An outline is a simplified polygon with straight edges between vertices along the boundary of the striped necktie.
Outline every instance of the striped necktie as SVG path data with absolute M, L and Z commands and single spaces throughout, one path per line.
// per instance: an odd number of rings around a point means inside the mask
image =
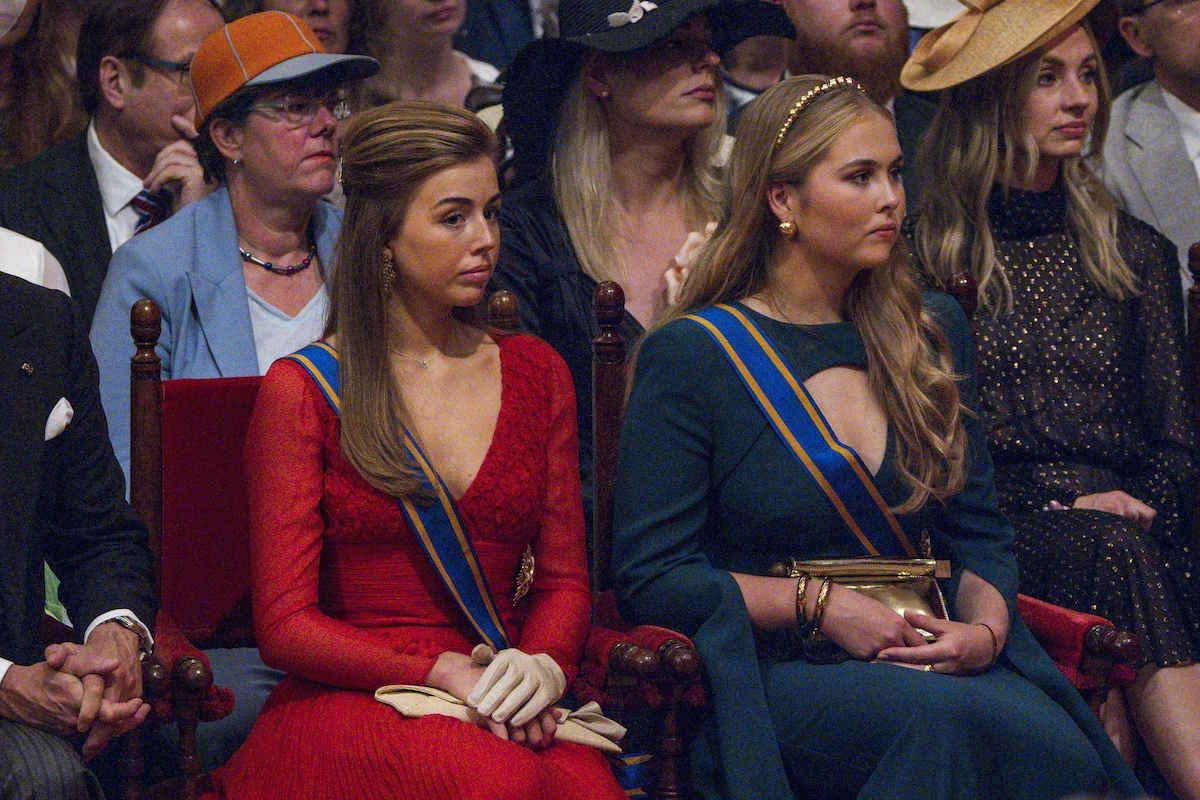
M 156 193 L 152 193 L 145 189 L 141 190 L 131 201 L 132 206 L 139 216 L 134 233 L 134 236 L 158 224 L 172 214 L 174 195 L 168 188 L 164 187 Z

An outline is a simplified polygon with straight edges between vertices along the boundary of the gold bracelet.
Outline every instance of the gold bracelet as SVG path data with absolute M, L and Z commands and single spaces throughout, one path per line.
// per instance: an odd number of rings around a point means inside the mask
M 830 588 L 833 582 L 828 578 L 823 578 L 821 586 L 818 592 L 818 596 L 813 618 L 811 624 L 811 630 L 813 634 L 819 633 L 823 620 L 826 609 Z
M 795 612 L 796 616 L 797 630 L 802 633 L 806 630 L 809 624 L 807 617 L 806 604 L 806 598 L 807 588 L 810 576 L 806 573 L 802 573 L 799 577 L 796 588 L 795 603 Z
M 990 667 L 994 665 L 998 659 L 999 654 L 998 639 L 994 631 L 989 624 L 982 622 L 973 623 L 986 628 L 991 638 L 992 646 L 992 655 L 987 667 Z

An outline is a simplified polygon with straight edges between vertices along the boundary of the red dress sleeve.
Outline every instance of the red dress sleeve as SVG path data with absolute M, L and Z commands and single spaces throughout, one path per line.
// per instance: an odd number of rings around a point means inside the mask
M 549 392 L 546 489 L 539 530 L 532 545 L 536 563 L 535 576 L 530 592 L 530 604 L 517 647 L 526 653 L 547 653 L 559 664 L 570 682 L 577 672 L 590 624 L 591 605 L 581 493 L 574 389 L 566 364 L 556 352 L 540 341 L 534 340 L 540 365 L 539 381 Z
M 245 460 L 250 519 L 253 613 L 257 640 L 264 662 L 291 675 L 333 686 L 371 691 L 388 684 L 422 684 L 434 662 L 433 658 L 401 653 L 361 636 L 356 627 L 325 615 L 317 606 L 319 571 L 325 522 L 320 508 L 324 481 L 326 432 L 323 417 L 328 410 L 324 398 L 300 365 L 285 360 L 274 363 L 263 380 L 247 437 Z

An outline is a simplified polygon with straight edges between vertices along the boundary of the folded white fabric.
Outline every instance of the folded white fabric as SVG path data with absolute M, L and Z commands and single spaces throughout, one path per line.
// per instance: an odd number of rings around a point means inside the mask
M 62 396 L 53 408 L 46 422 L 44 441 L 49 441 L 62 433 L 66 428 L 73 418 L 73 407 L 66 398 Z
M 508 648 L 496 653 L 487 645 L 479 644 L 472 651 L 471 657 L 474 664 L 488 667 L 466 699 L 466 703 L 479 713 L 498 723 L 507 723 L 515 727 L 523 726 L 560 698 L 566 690 L 565 674 L 548 654 L 528 654 L 514 648 Z
M 389 685 L 375 691 L 375 699 L 396 708 L 405 717 L 416 718 L 432 714 L 439 714 L 477 725 L 481 722 L 482 717 L 460 700 L 449 694 L 435 688 L 413 685 Z M 618 754 L 622 752 L 619 743 L 626 734 L 626 729 L 614 720 L 604 717 L 598 704 L 590 702 L 575 711 L 558 708 L 560 719 L 557 725 L 556 739 L 590 746 L 603 752 Z

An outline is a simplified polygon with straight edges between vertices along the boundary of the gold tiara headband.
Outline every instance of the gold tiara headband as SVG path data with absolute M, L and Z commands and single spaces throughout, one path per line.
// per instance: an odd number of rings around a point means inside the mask
M 851 86 L 865 93 L 865 89 L 854 79 L 844 76 L 840 76 L 831 79 L 807 91 L 792 107 L 774 143 L 774 147 L 778 147 L 784 138 L 800 112 L 817 97 L 835 88 L 845 85 Z

